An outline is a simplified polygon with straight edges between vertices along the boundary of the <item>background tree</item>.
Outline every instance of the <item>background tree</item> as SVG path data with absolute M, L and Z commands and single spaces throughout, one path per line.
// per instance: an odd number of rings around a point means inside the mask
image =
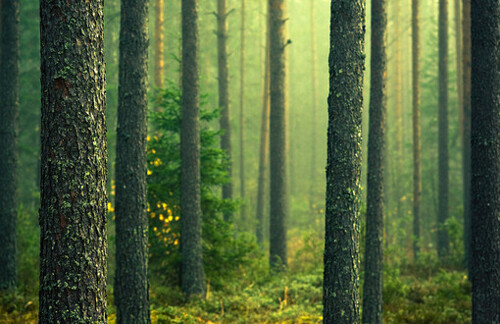
M 182 290 L 188 297 L 192 295 L 205 295 L 205 289 L 202 250 L 201 233 L 200 179 L 200 139 L 199 116 L 200 102 L 199 87 L 198 50 L 198 0 L 183 0 L 182 6 L 182 94 L 181 151 L 181 243 L 182 265 L 181 284 Z
M 116 157 L 116 196 L 115 200 L 116 230 L 116 272 L 114 286 L 115 301 L 117 308 L 117 320 L 121 323 L 150 323 L 148 269 L 148 219 L 146 211 L 147 204 L 146 193 L 146 145 L 148 100 L 147 96 L 148 78 L 147 72 L 149 39 L 148 34 L 148 12 L 149 2 L 145 0 L 123 0 L 121 6 L 120 49 L 118 115 Z
M 164 11 L 164 0 L 155 0 L 155 36 L 154 71 L 154 79 L 156 88 L 163 88 L 164 84 Z
M 330 72 L 330 93 L 328 99 L 329 120 L 328 125 L 328 154 L 326 174 L 327 179 L 326 200 L 324 268 L 323 299 L 323 322 L 328 323 L 359 323 L 359 226 L 361 151 L 361 116 L 363 100 L 364 40 L 365 0 L 354 1 L 331 1 L 330 46 L 329 66 Z
M 472 173 L 471 186 L 472 206 L 472 282 L 473 286 L 472 297 L 472 323 L 496 323 L 500 322 L 500 250 L 500 96 L 500 2 L 496 0 L 483 1 L 471 0 L 472 67 L 471 82 L 471 102 L 472 106 L 471 117 L 471 165 Z
M 240 49 L 240 136 L 239 140 L 240 152 L 240 196 L 243 201 L 240 211 L 242 224 L 246 224 L 246 215 L 245 194 L 245 122 L 245 62 L 246 64 L 245 55 L 245 25 L 246 7 L 245 0 L 241 0 L 241 15 L 240 38 L 241 42 Z
M 287 179 L 287 139 L 286 128 L 287 118 L 286 114 L 285 85 L 285 49 L 287 44 L 285 42 L 284 25 L 286 21 L 284 13 L 285 0 L 269 0 L 270 28 L 270 175 L 271 189 L 270 196 L 271 202 L 270 215 L 270 265 L 275 266 L 282 264 L 286 266 L 287 262 L 286 233 L 286 220 L 288 212 Z
M 383 283 L 382 279 L 383 261 L 384 176 L 385 131 L 386 117 L 385 79 L 386 71 L 386 60 L 385 37 L 387 22 L 386 0 L 378 0 L 372 2 L 371 12 L 372 18 L 371 24 L 372 28 L 371 39 L 371 60 L 369 124 L 368 153 L 367 198 L 366 223 L 365 274 L 363 304 L 363 323 L 382 323 L 383 293 Z
M 318 81 L 317 72 L 317 55 L 316 32 L 316 22 L 315 1 L 310 1 L 310 13 L 311 35 L 311 88 L 312 92 L 311 105 L 312 122 L 311 129 L 311 153 L 310 168 L 311 172 L 310 176 L 309 203 L 310 214 L 314 212 L 314 202 L 316 183 L 316 175 L 317 171 L 316 167 L 317 163 L 317 127 L 318 129 L 317 116 Z
M 40 228 L 41 232 L 39 318 L 40 323 L 106 322 L 107 233 L 106 228 L 106 161 L 105 84 L 103 40 L 103 1 L 77 2 L 42 0 L 40 4 L 41 24 L 41 73 L 42 114 L 41 140 L 42 146 Z
M 18 131 L 19 89 L 19 0 L 0 2 L 0 96 L 1 100 L 0 111 L 0 218 L 0 266 L 0 290 L 15 287 L 17 282 L 17 246 L 16 242 L 17 228 L 17 195 Z

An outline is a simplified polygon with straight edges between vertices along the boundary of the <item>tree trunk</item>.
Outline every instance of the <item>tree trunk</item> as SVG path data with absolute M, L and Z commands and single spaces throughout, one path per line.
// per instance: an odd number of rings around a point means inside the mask
M 317 105 L 318 89 L 317 66 L 317 56 L 316 33 L 316 29 L 315 22 L 316 24 L 315 2 L 311 0 L 310 5 L 311 35 L 311 84 L 312 88 L 311 113 L 312 117 L 311 134 L 311 150 L 310 171 L 309 206 L 310 214 L 314 216 L 314 200 L 316 184 L 317 146 Z
M 371 65 L 369 121 L 367 191 L 366 232 L 365 265 L 365 274 L 363 304 L 363 323 L 382 323 L 383 293 L 382 271 L 383 259 L 383 225 L 384 203 L 384 167 L 386 110 L 385 80 L 386 68 L 386 55 L 384 42 L 387 24 L 386 0 L 376 0 L 372 2 L 371 12 L 372 16 L 371 51 Z
M 286 117 L 285 84 L 285 50 L 284 27 L 285 21 L 284 12 L 285 0 L 269 0 L 270 28 L 270 141 L 270 176 L 271 180 L 270 241 L 270 264 L 274 267 L 281 265 L 287 266 L 286 229 L 286 220 L 288 213 L 287 178 L 287 154 L 286 150 L 287 146 L 286 125 L 287 121 Z
M 420 251 L 420 220 L 421 216 L 420 212 L 421 198 L 421 138 L 420 115 L 420 98 L 419 75 L 419 43 L 420 39 L 419 32 L 419 0 L 412 0 L 412 94 L 413 126 L 412 124 L 413 132 L 413 237 L 413 248 L 414 260 L 416 260 Z
M 438 31 L 439 37 L 439 109 L 438 120 L 439 128 L 438 132 L 439 136 L 438 142 L 439 168 L 439 188 L 438 197 L 439 201 L 438 222 L 438 237 L 437 248 L 440 259 L 442 259 L 448 255 L 449 242 L 447 230 L 445 226 L 448 216 L 448 211 L 449 181 L 448 174 L 449 170 L 448 165 L 449 156 L 448 149 L 448 80 L 448 30 L 448 21 L 447 0 L 439 0 L 439 27 Z
M 239 120 L 240 128 L 240 136 L 239 140 L 240 148 L 240 196 L 242 200 L 242 203 L 240 211 L 241 215 L 241 220 L 242 224 L 246 223 L 245 186 L 245 14 L 245 0 L 241 0 L 241 20 L 240 37 L 241 41 L 240 56 L 240 122 Z
M 107 158 L 105 108 L 105 72 L 103 44 L 103 0 L 70 2 L 59 0 L 40 0 L 41 32 L 41 142 L 42 146 L 40 228 L 41 232 L 39 318 L 39 323 L 106 323 L 107 234 L 106 229 L 107 202 L 106 191 L 106 162 Z
M 164 25 L 164 0 L 155 0 L 155 44 L 154 67 L 154 72 L 155 88 L 164 88 Z
M 260 141 L 259 164 L 258 186 L 257 207 L 257 230 L 256 234 L 258 243 L 263 246 L 264 236 L 264 223 L 265 205 L 267 200 L 266 191 L 267 180 L 269 161 L 268 151 L 269 149 L 269 125 L 270 103 L 270 37 L 269 10 L 266 16 L 265 51 L 264 76 L 264 83 L 262 91 L 262 109 L 261 118 Z
M 327 166 L 326 170 L 327 182 L 325 226 L 324 277 L 323 302 L 324 306 L 323 315 L 323 323 L 359 323 L 359 240 L 360 222 L 359 218 L 360 196 L 361 150 L 361 134 L 363 95 L 365 0 L 354 0 L 352 1 L 331 1 L 330 46 L 329 66 L 330 70 L 330 94 L 328 99 L 329 111 Z
M 0 106 L 0 153 L 0 199 L 0 290 L 14 288 L 17 282 L 16 238 L 17 222 L 17 168 L 18 154 L 17 145 L 19 98 L 19 0 L 4 1 L 1 7 L 0 23 L 0 97 L 2 102 Z
M 182 290 L 188 298 L 193 295 L 205 296 L 205 289 L 202 250 L 201 220 L 202 214 L 200 200 L 200 134 L 199 115 L 200 105 L 198 59 L 198 0 L 183 0 L 182 5 L 182 88 L 183 92 L 182 107 L 181 140 L 181 241 L 182 266 L 181 283 Z
M 470 127 L 471 115 L 471 30 L 470 0 L 463 0 L 463 45 L 462 43 L 463 51 L 463 117 L 462 121 L 463 125 L 462 147 L 463 151 L 462 156 L 463 202 L 464 200 L 464 240 L 465 262 L 469 275 L 469 280 L 471 273 L 471 197 L 471 149 L 470 145 L 471 137 L 471 129 Z
M 462 33 L 461 0 L 455 0 L 454 4 L 455 10 L 455 38 L 456 60 L 457 82 L 457 89 L 459 121 L 459 130 L 460 138 L 464 137 L 463 136 L 463 68 L 462 63 L 463 65 L 462 53 L 463 55 L 462 46 Z
M 117 313 L 117 322 L 122 323 L 150 323 L 148 271 L 148 219 L 146 209 L 147 204 L 146 193 L 146 154 L 147 114 L 148 100 L 147 96 L 148 70 L 148 0 L 138 0 L 134 1 L 122 0 L 121 10 L 119 80 L 118 122 L 117 129 L 116 167 L 116 270 L 114 290 Z
M 223 199 L 232 199 L 233 194 L 232 175 L 231 157 L 232 153 L 231 140 L 230 110 L 229 97 L 229 80 L 227 54 L 227 34 L 228 30 L 227 15 L 227 0 L 218 0 L 218 11 L 216 15 L 218 24 L 217 38 L 218 42 L 218 75 L 219 97 L 219 106 L 221 110 L 220 127 L 223 132 L 221 139 L 221 147 L 226 153 L 229 159 L 228 176 L 230 180 L 228 183 L 223 186 L 223 191 L 222 195 Z M 232 221 L 232 213 L 226 212 L 225 211 L 224 218 L 226 222 Z
M 500 73 L 498 69 L 500 65 L 500 4 L 498 0 L 471 0 L 472 65 L 472 75 L 471 101 L 472 105 L 471 122 L 471 140 L 472 174 L 471 185 L 472 209 L 472 323 L 500 323 L 500 171 Z

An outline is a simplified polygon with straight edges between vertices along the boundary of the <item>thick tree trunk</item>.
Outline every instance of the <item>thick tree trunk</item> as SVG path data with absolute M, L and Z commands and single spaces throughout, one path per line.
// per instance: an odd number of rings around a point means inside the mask
M 413 248 L 414 260 L 416 260 L 420 251 L 420 220 L 421 216 L 420 212 L 421 198 L 421 138 L 420 115 L 420 98 L 419 75 L 419 0 L 412 0 L 412 102 L 413 156 Z
M 257 240 L 260 245 L 263 245 L 264 237 L 264 224 L 265 206 L 267 201 L 266 190 L 269 161 L 269 125 L 270 103 L 270 38 L 269 11 L 266 16 L 265 48 L 264 79 L 264 83 L 262 91 L 262 107 L 261 120 L 260 139 L 259 162 L 258 188 L 257 205 L 257 227 L 256 232 Z
M 285 21 L 284 12 L 285 0 L 269 0 L 270 28 L 270 141 L 270 152 L 271 208 L 270 213 L 271 217 L 270 222 L 270 263 L 272 266 L 283 265 L 287 266 L 286 223 L 286 219 L 288 214 L 287 171 L 288 160 L 287 155 L 286 117 L 285 84 L 285 50 L 286 46 L 284 34 L 284 27 Z
M 227 14 L 227 0 L 218 0 L 218 11 L 216 15 L 218 24 L 217 38 L 218 42 L 218 75 L 219 97 L 219 106 L 221 110 L 220 127 L 223 132 L 221 139 L 221 147 L 227 154 L 229 161 L 228 176 L 230 180 L 228 183 L 223 186 L 222 195 L 223 199 L 231 199 L 233 195 L 232 173 L 231 158 L 232 153 L 231 140 L 230 110 L 229 93 L 229 80 L 227 54 L 227 35 L 228 31 Z M 232 221 L 232 213 L 225 212 L 224 218 L 227 222 Z
M 201 220 L 202 214 L 200 200 L 200 135 L 199 114 L 200 106 L 199 83 L 198 54 L 198 0 L 183 0 L 182 5 L 182 88 L 183 92 L 182 107 L 181 140 L 181 242 L 182 264 L 181 284 L 183 292 L 189 297 L 193 295 L 205 296 L 205 289 L 202 250 Z
M 496 0 L 471 0 L 472 65 L 472 80 L 471 101 L 472 105 L 471 122 L 472 184 L 471 188 L 472 204 L 472 277 L 473 290 L 472 295 L 472 323 L 500 323 L 500 179 L 500 70 L 500 2 Z
M 243 202 L 240 211 L 241 215 L 241 220 L 242 224 L 246 223 L 245 185 L 245 17 L 246 13 L 245 4 L 246 0 L 241 0 L 241 18 L 240 37 L 241 41 L 240 54 L 240 119 L 239 123 L 240 127 L 240 136 L 239 140 L 240 150 L 240 160 L 239 158 L 240 166 L 240 196 Z
M 387 24 L 386 0 L 373 0 L 371 10 L 372 17 L 371 50 L 371 64 L 369 122 L 368 157 L 366 233 L 365 264 L 365 274 L 363 304 L 363 323 L 382 323 L 383 293 L 382 274 L 383 266 L 383 225 L 384 203 L 384 166 L 385 140 L 386 106 L 385 80 L 386 68 L 386 50 L 384 42 Z
M 147 202 L 146 195 L 146 146 L 148 97 L 147 99 L 148 75 L 148 10 L 149 4 L 148 0 L 122 0 L 121 9 L 119 79 L 119 92 L 116 159 L 116 271 L 114 287 L 115 303 L 117 307 L 117 322 L 122 323 L 150 323 L 148 271 L 148 219 L 146 209 Z
M 163 88 L 164 84 L 164 25 L 164 0 L 155 0 L 155 44 L 154 67 L 154 79 L 156 88 Z
M 438 120 L 439 128 L 438 132 L 439 136 L 438 143 L 439 159 L 439 171 L 438 198 L 439 202 L 438 219 L 438 236 L 437 249 L 440 260 L 448 255 L 449 242 L 447 230 L 445 226 L 448 216 L 448 212 L 449 180 L 448 175 L 449 171 L 448 162 L 449 158 L 448 147 L 448 58 L 448 19 L 447 0 L 439 0 L 439 28 L 438 30 L 439 38 L 439 109 Z
M 365 15 L 365 0 L 354 0 L 352 1 L 331 1 L 330 54 L 329 58 L 330 78 L 328 142 L 328 156 L 326 172 L 327 182 L 325 226 L 324 277 L 323 302 L 324 306 L 323 315 L 323 323 L 359 323 L 359 250 L 360 222 L 359 218 L 361 158 L 361 134 L 363 94 Z
M 42 146 L 40 227 L 41 231 L 39 323 L 106 323 L 107 234 L 106 229 L 107 201 L 106 192 L 106 162 L 107 158 L 105 108 L 105 70 L 103 50 L 103 0 L 70 2 L 62 0 L 40 0 L 41 26 L 41 92 L 42 96 L 41 137 Z
M 1 100 L 0 111 L 0 228 L 0 290 L 14 288 L 17 281 L 16 239 L 17 221 L 17 161 L 18 157 L 17 142 L 17 132 L 19 101 L 19 0 L 4 1 L 1 7 L 0 22 L 0 96 Z

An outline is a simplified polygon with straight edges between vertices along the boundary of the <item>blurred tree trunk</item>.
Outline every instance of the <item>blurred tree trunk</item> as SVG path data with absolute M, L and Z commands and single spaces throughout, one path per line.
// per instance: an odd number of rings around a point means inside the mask
M 270 39 L 269 10 L 266 16 L 265 48 L 264 81 L 262 92 L 262 109 L 261 118 L 260 141 L 259 164 L 258 189 L 257 204 L 257 230 L 256 234 L 258 243 L 262 246 L 264 239 L 264 225 L 265 205 L 267 200 L 266 191 L 267 179 L 269 162 L 269 158 L 268 154 L 269 150 L 269 125 L 270 103 Z
M 395 82 L 395 99 L 396 135 L 396 154 L 395 173 L 393 179 L 395 199 L 397 208 L 396 217 L 399 221 L 403 217 L 402 212 L 402 203 L 401 198 L 403 194 L 403 188 L 401 179 L 403 170 L 403 120 L 402 115 L 403 97 L 402 82 L 403 84 L 402 69 L 402 54 L 401 43 L 404 41 L 403 36 L 403 31 L 401 27 L 401 5 L 400 0 L 396 0 L 394 3 L 394 15 L 395 33 L 396 37 L 395 42 L 394 64 Z
M 117 309 L 117 322 L 122 323 L 150 323 L 148 270 L 148 218 L 146 210 L 147 203 L 146 194 L 146 154 L 147 114 L 148 100 L 147 96 L 148 70 L 148 0 L 138 0 L 132 1 L 122 0 L 121 9 L 119 80 L 119 92 L 116 158 L 116 272 L 114 286 L 115 302 Z
M 455 0 L 454 4 L 455 14 L 454 12 L 455 28 L 455 42 L 456 58 L 457 82 L 457 94 L 458 102 L 459 124 L 459 130 L 460 138 L 464 137 L 463 136 L 463 64 L 462 53 L 463 55 L 462 46 L 462 25 L 461 8 L 461 4 L 462 0 Z
M 202 249 L 201 224 L 200 181 L 200 128 L 199 121 L 200 99 L 199 91 L 198 44 L 198 0 L 182 0 L 182 90 L 183 94 L 182 103 L 181 146 L 181 243 L 182 265 L 181 282 L 182 290 L 186 296 L 198 295 L 205 296 L 205 288 Z
M 359 323 L 359 254 L 360 222 L 359 218 L 361 159 L 361 132 L 363 97 L 365 0 L 354 0 L 342 2 L 331 1 L 330 46 L 329 66 L 330 72 L 330 89 L 328 101 L 329 111 L 327 164 L 326 171 L 327 181 L 325 227 L 324 276 L 323 301 L 323 323 Z
M 371 44 L 371 64 L 369 122 L 368 155 L 366 228 L 365 269 L 365 274 L 363 304 L 363 323 L 382 323 L 383 293 L 382 268 L 383 262 L 383 251 L 384 175 L 385 134 L 386 114 L 386 95 L 385 91 L 386 59 L 386 48 L 384 44 L 387 24 L 386 0 L 373 0 L 371 10 L 372 21 Z
M 464 241 L 465 261 L 469 274 L 469 279 L 471 274 L 471 186 L 471 124 L 470 126 L 471 118 L 471 21 L 470 0 L 463 0 L 463 58 L 463 120 L 462 118 L 463 126 L 462 147 L 463 151 L 462 160 L 463 191 L 464 211 Z
M 42 146 L 40 228 L 41 232 L 39 318 L 39 323 L 106 323 L 107 231 L 106 162 L 107 158 L 105 105 L 105 71 L 103 43 L 103 0 L 70 2 L 62 0 L 40 0 L 41 32 L 41 142 Z
M 241 215 L 241 220 L 242 224 L 246 223 L 245 183 L 245 14 L 245 0 L 241 0 L 241 20 L 240 37 L 241 41 L 240 56 L 240 126 L 240 140 L 239 138 L 240 150 L 240 196 L 242 200 L 242 203 L 240 211 Z
M 0 290 L 15 288 L 17 281 L 16 239 L 17 221 L 17 194 L 18 134 L 19 88 L 19 0 L 4 1 L 1 7 L 0 22 L 0 95 L 1 100 L 0 111 L 0 229 Z
M 228 14 L 227 9 L 227 0 L 218 0 L 218 11 L 216 15 L 218 24 L 217 36 L 218 44 L 218 75 L 219 97 L 219 106 L 221 110 L 220 123 L 220 129 L 224 131 L 221 137 L 221 147 L 226 153 L 229 159 L 228 176 L 230 180 L 228 183 L 223 186 L 223 191 L 222 195 L 223 199 L 231 199 L 233 195 L 231 155 L 232 155 L 231 138 L 230 112 L 229 93 L 228 84 L 229 86 L 229 80 L 227 56 L 227 37 L 228 27 L 227 18 Z M 232 213 L 226 212 L 224 214 L 224 218 L 227 222 L 232 221 Z
M 420 115 L 420 98 L 419 75 L 419 44 L 420 40 L 419 27 L 419 0 L 412 0 L 412 85 L 412 97 L 413 145 L 413 248 L 414 260 L 416 260 L 420 251 L 420 221 L 421 215 L 420 211 L 421 199 L 421 138 Z
M 270 222 L 270 263 L 272 266 L 287 265 L 286 228 L 286 219 L 288 215 L 287 170 L 288 164 L 286 126 L 287 120 L 286 111 L 285 70 L 286 66 L 285 57 L 285 51 L 286 45 L 285 40 L 284 25 L 286 22 L 284 15 L 285 0 L 269 0 L 270 28 L 270 144 L 270 154 L 271 208 L 270 213 L 271 217 Z
M 310 4 L 311 38 L 311 82 L 312 88 L 311 113 L 312 117 L 311 134 L 311 163 L 310 167 L 311 175 L 310 173 L 309 203 L 310 215 L 314 215 L 314 201 L 316 184 L 317 146 L 317 103 L 318 89 L 317 66 L 317 56 L 316 33 L 316 29 L 315 22 L 316 24 L 315 1 L 311 1 Z
M 472 202 L 472 318 L 472 323 L 500 323 L 500 186 L 500 31 L 500 2 L 496 0 L 471 0 L 472 75 L 471 101 L 472 105 L 471 120 L 471 140 L 472 172 L 471 190 Z
M 438 225 L 438 236 L 437 249 L 440 260 L 448 255 L 449 241 L 447 230 L 445 225 L 448 218 L 448 212 L 449 180 L 448 175 L 449 171 L 448 132 L 448 41 L 448 19 L 447 0 L 439 0 L 439 26 L 438 30 L 439 38 L 439 109 L 438 120 L 439 128 L 438 133 L 439 137 L 438 141 L 439 169 L 438 200 L 439 198 Z
M 155 0 L 155 44 L 154 67 L 154 73 L 155 87 L 160 89 L 164 87 L 164 25 L 164 0 Z

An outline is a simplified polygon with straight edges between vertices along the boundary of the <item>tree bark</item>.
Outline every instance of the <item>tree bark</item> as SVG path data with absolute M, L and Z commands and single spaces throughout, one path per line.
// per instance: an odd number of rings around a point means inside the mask
M 448 212 L 449 180 L 448 175 L 449 171 L 448 162 L 449 158 L 448 147 L 448 58 L 448 19 L 447 0 L 439 0 L 439 26 L 438 30 L 439 38 L 439 96 L 438 132 L 439 136 L 438 142 L 439 168 L 439 185 L 438 198 L 439 202 L 438 221 L 438 237 L 437 248 L 440 259 L 442 259 L 448 255 L 449 243 L 447 230 L 445 225 L 448 218 Z
M 287 170 L 287 145 L 286 126 L 287 120 L 286 116 L 285 81 L 285 50 L 286 46 L 284 34 L 284 25 L 286 21 L 284 15 L 285 0 L 269 0 L 270 28 L 270 141 L 270 177 L 271 181 L 270 240 L 270 264 L 274 267 L 281 265 L 287 266 L 286 225 L 286 220 L 288 213 Z
M 148 97 L 147 99 L 148 75 L 148 10 L 149 4 L 148 0 L 122 0 L 121 5 L 120 50 L 119 73 L 119 92 L 116 157 L 116 271 L 114 287 L 115 301 L 117 308 L 117 323 L 150 323 L 148 269 L 148 218 L 146 210 L 147 203 L 146 194 L 146 146 Z
M 420 229 L 421 215 L 420 211 L 421 199 L 421 138 L 420 115 L 420 98 L 419 75 L 419 43 L 420 39 L 419 28 L 419 0 L 412 0 L 412 106 L 413 152 L 413 250 L 414 260 L 416 260 L 420 251 Z
M 382 323 L 383 293 L 383 225 L 384 203 L 384 166 L 385 140 L 386 108 L 385 78 L 386 70 L 386 50 L 384 42 L 386 33 L 387 21 L 386 0 L 373 0 L 371 10 L 372 19 L 371 46 L 371 63 L 369 123 L 368 157 L 366 228 L 365 273 L 363 304 L 363 323 Z
M 471 126 L 472 182 L 471 180 L 472 210 L 472 323 L 500 323 L 500 171 L 500 28 L 500 4 L 498 0 L 471 0 L 472 65 L 472 75 L 471 101 L 472 105 Z
M 199 87 L 198 48 L 198 0 L 183 0 L 182 5 L 182 85 L 183 95 L 182 102 L 181 149 L 181 243 L 182 265 L 181 284 L 182 290 L 186 296 L 200 295 L 204 297 L 205 290 L 202 249 L 201 219 L 202 215 L 200 200 L 200 132 L 199 118 L 200 102 Z
M 19 0 L 4 1 L 0 8 L 1 12 L 0 17 L 0 96 L 2 103 L 0 107 L 0 225 L 0 290 L 15 288 L 17 281 L 17 260 L 16 256 L 17 250 L 16 241 L 17 231 L 17 179 L 18 147 L 17 143 L 18 131 L 19 89 Z
M 329 66 L 330 70 L 330 90 L 328 100 L 329 111 L 327 164 L 326 173 L 327 178 L 325 228 L 324 277 L 323 300 L 323 323 L 359 323 L 359 240 L 360 222 L 359 218 L 360 196 L 361 150 L 361 135 L 363 91 L 365 16 L 365 0 L 355 0 L 353 1 L 331 1 L 330 46 Z
M 41 143 L 42 147 L 40 227 L 41 231 L 39 318 L 39 323 L 106 323 L 107 236 L 106 229 L 107 201 L 106 192 L 106 162 L 107 158 L 105 108 L 105 71 L 103 45 L 103 0 L 70 2 L 62 0 L 40 0 L 41 26 Z
M 240 128 L 240 136 L 239 140 L 240 148 L 240 196 L 242 200 L 242 204 L 240 210 L 241 216 L 241 220 L 242 224 L 246 223 L 245 186 L 245 17 L 246 13 L 245 4 L 246 0 L 241 0 L 241 20 L 240 37 L 241 41 L 240 56 L 240 122 L 239 120 Z
M 219 106 L 221 110 L 220 127 L 223 132 L 221 139 L 221 147 L 226 153 L 229 159 L 228 176 L 230 180 L 227 184 L 224 185 L 222 195 L 223 199 L 232 199 L 233 194 L 232 173 L 231 157 L 232 153 L 231 140 L 230 110 L 229 91 L 229 79 L 227 53 L 227 35 L 228 31 L 227 14 L 227 0 L 218 0 L 218 11 L 216 15 L 218 24 L 217 38 L 218 42 L 218 75 L 219 97 Z M 232 213 L 225 211 L 224 218 L 226 222 L 232 221 Z

